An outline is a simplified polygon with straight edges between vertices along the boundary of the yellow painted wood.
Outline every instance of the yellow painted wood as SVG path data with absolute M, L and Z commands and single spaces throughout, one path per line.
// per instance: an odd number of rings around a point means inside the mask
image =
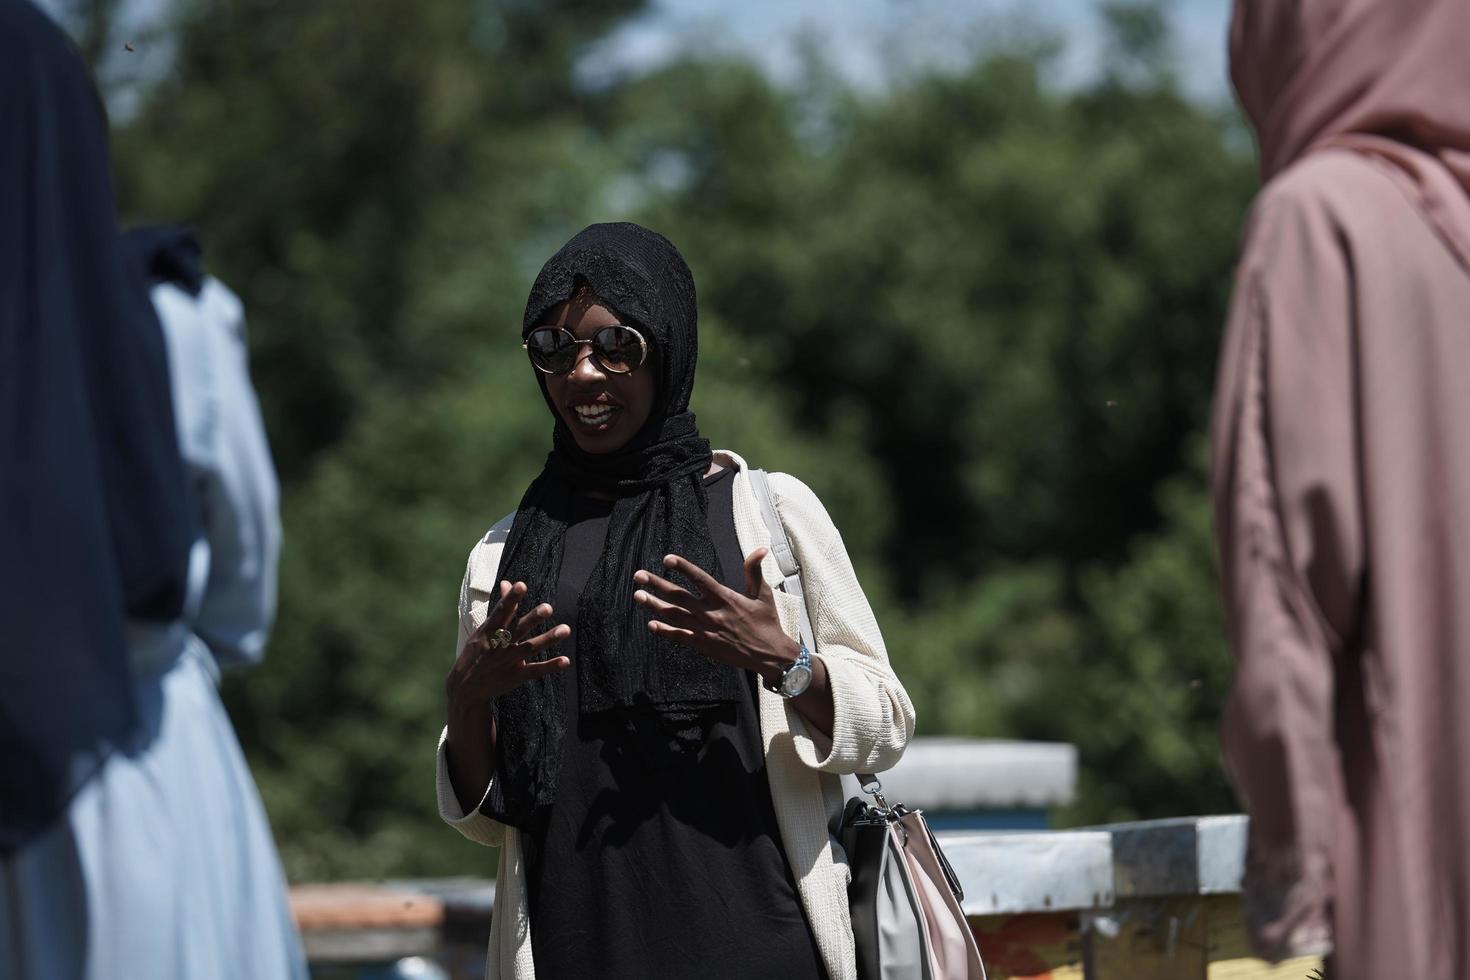
M 1124 900 L 1106 914 L 1118 928 L 1112 936 L 1098 929 L 1083 937 L 1077 913 L 1033 913 L 973 918 L 969 921 L 980 943 L 990 980 L 1306 980 L 1322 967 L 1320 958 L 1304 957 L 1272 965 L 1250 955 L 1239 895 Z M 1091 972 L 1084 971 L 1084 959 L 1090 958 Z
M 1132 901 L 1120 903 L 1110 916 L 1117 929 L 1112 936 L 1098 928 L 1087 937 L 1091 949 L 1091 970 L 1087 980 L 1206 980 L 1208 966 L 1207 953 L 1207 917 L 1195 898 Z
M 1322 967 L 1321 957 L 1302 957 L 1272 965 L 1251 955 L 1241 900 L 1238 895 L 1208 897 L 1202 900 L 1209 923 L 1210 965 L 1208 980 L 1305 980 Z
M 1284 961 L 1274 966 L 1260 959 L 1244 958 L 1219 961 L 1210 964 L 1208 980 L 1306 980 L 1322 967 L 1322 960 L 1318 957 L 1302 957 Z

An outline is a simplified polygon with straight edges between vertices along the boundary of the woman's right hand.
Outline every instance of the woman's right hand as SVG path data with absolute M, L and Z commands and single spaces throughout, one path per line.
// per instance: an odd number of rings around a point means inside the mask
M 553 606 L 544 602 L 515 621 L 515 614 L 528 589 L 523 582 L 501 581 L 500 586 L 501 597 L 478 629 L 468 637 L 446 679 L 446 691 L 451 714 L 474 715 L 488 708 L 491 701 L 527 681 L 562 670 L 571 664 L 566 656 L 527 662 L 536 652 L 570 637 L 571 627 L 564 623 L 535 636 L 530 636 L 538 626 L 553 615 Z M 513 639 L 508 646 L 497 647 L 494 642 L 495 633 L 507 630 Z
M 527 657 L 570 636 L 571 628 L 564 623 L 533 637 L 531 633 L 554 613 L 551 605 L 543 603 L 517 620 L 515 614 L 527 590 L 524 583 L 500 582 L 501 597 L 478 629 L 468 637 L 447 677 L 448 729 L 446 752 L 450 779 L 463 811 L 468 813 L 484 796 L 495 768 L 497 730 L 490 708 L 492 700 L 529 680 L 568 668 L 571 660 L 563 656 L 527 663 Z M 508 630 L 513 641 L 507 646 L 496 646 L 493 641 L 497 630 Z

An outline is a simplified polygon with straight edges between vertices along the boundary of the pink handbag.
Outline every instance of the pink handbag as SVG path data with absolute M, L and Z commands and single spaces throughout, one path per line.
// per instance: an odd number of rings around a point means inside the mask
M 898 805 L 889 806 L 881 793 L 881 786 L 872 775 L 858 774 L 864 790 L 874 796 L 877 806 L 856 798 L 849 800 L 843 816 L 841 835 L 852 876 L 848 891 L 860 980 L 986 980 L 981 951 L 962 910 L 963 889 L 921 812 Z

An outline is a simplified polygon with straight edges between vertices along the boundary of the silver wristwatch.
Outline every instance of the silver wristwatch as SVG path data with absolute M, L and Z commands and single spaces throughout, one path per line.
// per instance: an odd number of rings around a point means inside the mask
M 763 681 L 763 685 L 769 690 L 788 699 L 798 697 L 806 692 L 813 678 L 811 655 L 805 643 L 801 643 L 796 660 L 790 664 L 776 681 Z

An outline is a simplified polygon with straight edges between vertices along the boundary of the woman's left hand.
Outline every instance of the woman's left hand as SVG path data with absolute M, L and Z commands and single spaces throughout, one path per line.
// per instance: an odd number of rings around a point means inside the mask
M 664 567 L 680 572 L 698 591 L 698 595 L 644 569 L 635 573 L 634 580 L 641 587 L 632 597 L 658 618 L 649 620 L 648 628 L 657 635 L 664 636 L 721 663 L 753 671 L 768 679 L 779 677 L 786 667 L 797 659 L 800 645 L 785 633 L 779 619 L 773 591 L 762 575 L 760 566 L 769 549 L 759 547 L 744 560 L 745 595 L 727 587 L 699 567 L 677 555 L 665 556 Z

